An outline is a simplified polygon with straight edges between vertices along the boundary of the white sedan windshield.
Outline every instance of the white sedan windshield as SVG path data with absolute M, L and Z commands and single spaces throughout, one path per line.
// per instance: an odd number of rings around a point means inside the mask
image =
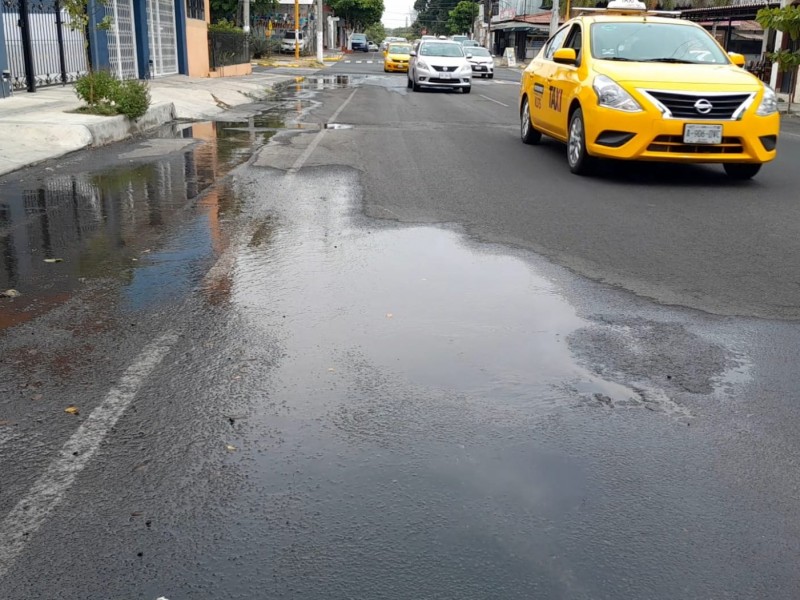
M 421 46 L 419 54 L 422 56 L 445 57 L 463 57 L 464 54 L 460 44 L 450 43 L 438 43 L 432 42 L 430 43 L 426 43 Z

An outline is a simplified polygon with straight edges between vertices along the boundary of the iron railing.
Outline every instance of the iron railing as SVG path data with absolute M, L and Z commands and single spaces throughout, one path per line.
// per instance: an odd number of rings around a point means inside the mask
M 209 51 L 210 69 L 215 70 L 222 67 L 246 63 L 250 62 L 249 40 L 246 34 L 238 32 L 227 32 L 209 31 Z

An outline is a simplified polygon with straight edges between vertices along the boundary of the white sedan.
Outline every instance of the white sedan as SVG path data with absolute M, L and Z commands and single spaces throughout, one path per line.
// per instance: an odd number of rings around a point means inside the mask
M 451 41 L 439 40 L 423 40 L 415 51 L 411 52 L 408 75 L 408 88 L 418 91 L 423 87 L 431 87 L 459 89 L 464 93 L 469 93 L 471 89 L 472 67 L 468 60 L 473 55 L 465 53 L 460 43 Z

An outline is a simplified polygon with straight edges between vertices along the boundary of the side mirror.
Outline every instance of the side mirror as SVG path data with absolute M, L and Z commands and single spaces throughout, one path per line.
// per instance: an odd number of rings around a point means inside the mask
M 745 56 L 739 53 L 729 52 L 728 54 L 731 61 L 734 65 L 740 67 L 744 68 L 746 61 Z
M 471 53 L 467 53 L 466 55 L 466 59 L 468 59 L 468 60 L 473 58 L 473 55 Z
M 412 57 L 416 57 L 417 55 L 416 51 L 411 50 L 413 51 L 410 52 L 410 56 Z
M 573 65 L 577 65 L 577 55 L 575 49 L 571 48 L 562 48 L 554 51 L 553 58 L 554 62 L 561 64 Z

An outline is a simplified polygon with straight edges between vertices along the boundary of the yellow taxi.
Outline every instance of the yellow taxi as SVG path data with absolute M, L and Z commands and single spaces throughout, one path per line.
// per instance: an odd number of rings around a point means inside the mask
M 411 44 L 403 43 L 390 42 L 387 47 L 384 53 L 384 72 L 407 72 L 408 70 L 410 55 L 412 48 Z
M 558 29 L 524 71 L 520 91 L 521 139 L 528 144 L 538 144 L 543 134 L 567 143 L 567 159 L 571 171 L 580 175 L 591 171 L 597 158 L 700 163 L 721 163 L 731 179 L 751 179 L 765 163 L 775 158 L 780 122 L 775 91 L 742 68 L 744 56 L 725 52 L 715 39 L 699 25 L 677 18 L 677 13 L 649 13 L 644 4 L 635 0 L 612 0 L 606 9 L 585 9 Z

